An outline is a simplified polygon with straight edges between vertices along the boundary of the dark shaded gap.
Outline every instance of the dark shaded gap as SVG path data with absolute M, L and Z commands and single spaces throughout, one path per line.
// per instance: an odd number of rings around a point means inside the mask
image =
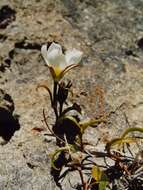
M 0 107 L 0 135 L 5 141 L 9 141 L 13 135 L 14 135 L 15 131 L 20 129 L 20 125 L 18 119 L 13 116 L 7 109 Z
M 24 41 L 26 40 L 22 40 L 22 41 L 15 43 L 15 48 L 24 49 L 38 50 L 40 51 L 41 49 L 41 44 L 37 43 L 33 42 L 35 43 L 31 43 Z
M 5 29 L 10 23 L 16 19 L 16 15 L 15 17 L 16 13 L 16 11 L 8 6 L 9 5 L 4 5 L 0 10 L 0 27 L 1 29 Z
M 19 125 L 18 115 L 17 117 L 13 115 L 13 113 L 14 109 L 15 109 L 13 100 L 10 95 L 6 93 L 1 89 L 0 90 L 0 136 L 7 142 L 9 141 L 14 134 L 15 132 L 16 131 L 20 129 L 20 123 Z

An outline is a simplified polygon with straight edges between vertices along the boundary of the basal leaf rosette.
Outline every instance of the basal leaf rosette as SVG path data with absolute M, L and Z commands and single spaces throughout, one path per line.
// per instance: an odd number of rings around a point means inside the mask
M 45 43 L 41 48 L 41 52 L 44 59 L 49 69 L 54 80 L 55 81 L 60 81 L 61 78 L 70 70 L 75 67 L 79 66 L 79 64 L 81 60 L 83 53 L 80 51 L 75 49 L 69 50 L 66 51 L 65 54 L 63 53 L 61 45 L 58 44 L 53 42 L 49 47 L 47 51 L 47 46 Z

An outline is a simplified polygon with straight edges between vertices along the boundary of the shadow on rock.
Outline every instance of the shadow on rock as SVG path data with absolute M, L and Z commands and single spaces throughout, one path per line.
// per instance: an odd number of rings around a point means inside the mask
M 15 132 L 16 131 L 20 129 L 20 125 L 18 119 L 19 118 L 13 115 L 14 107 L 14 103 L 10 95 L 5 93 L 1 88 L 0 90 L 0 135 L 4 140 L 5 142 L 1 144 L 4 144 L 8 142 L 14 134 Z
M 20 129 L 20 126 L 17 118 L 14 117 L 9 111 L 4 108 L 1 108 L 0 106 L 0 136 L 3 137 L 3 138 L 5 141 L 9 141 L 13 135 L 14 135 L 15 131 Z
M 15 20 L 16 16 L 15 17 L 16 11 L 15 10 L 11 8 L 7 5 L 4 5 L 0 10 L 0 29 L 5 29 L 11 22 Z

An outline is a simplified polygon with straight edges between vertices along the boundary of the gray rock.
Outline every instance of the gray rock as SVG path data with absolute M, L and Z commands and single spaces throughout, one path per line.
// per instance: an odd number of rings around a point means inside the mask
M 105 112 L 113 111 L 122 104 L 121 108 L 116 111 L 109 119 L 109 123 L 105 126 L 101 126 L 97 129 L 89 129 L 86 138 L 94 144 L 96 150 L 104 149 L 106 141 L 120 134 L 127 126 L 124 115 L 125 113 L 131 126 L 142 127 L 143 123 L 143 61 L 142 39 L 143 37 L 143 4 L 142 0 L 105 0 L 75 0 L 77 1 L 58 0 L 54 1 L 50 0 L 30 0 L 19 1 L 17 0 L 0 0 L 0 11 L 5 4 L 15 11 L 15 19 L 8 22 L 6 28 L 0 29 L 0 81 L 1 87 L 12 97 L 11 101 L 4 100 L 2 90 L 0 98 L 0 106 L 4 106 L 14 115 L 13 111 L 20 116 L 19 121 L 21 128 L 15 132 L 9 142 L 4 146 L 0 146 L 0 189 L 17 190 L 27 190 L 31 189 L 38 190 L 57 189 L 50 175 L 50 154 L 55 150 L 55 139 L 49 137 L 46 144 L 44 133 L 48 133 L 44 123 L 43 124 L 42 108 L 46 110 L 49 124 L 53 124 L 54 120 L 53 112 L 50 109 L 50 102 L 46 92 L 41 88 L 37 93 L 36 88 L 38 84 L 45 84 L 52 89 L 52 80 L 49 72 L 40 54 L 40 46 L 44 43 L 55 41 L 60 43 L 65 50 L 73 47 L 84 51 L 83 67 L 70 72 L 65 78 L 71 79 L 73 82 L 74 100 L 81 104 L 85 114 L 84 118 L 89 117 L 93 117 L 97 114 L 97 108 L 95 105 L 97 95 L 95 90 L 98 85 L 104 89 L 105 103 Z M 71 188 L 68 182 L 64 180 L 63 185 L 64 189 L 70 190 Z M 44 128 L 43 132 L 39 133 L 32 130 L 35 127 Z M 80 92 L 86 92 L 87 96 L 80 95 Z M 100 143 L 96 144 L 100 137 Z M 71 96 L 70 101 L 74 101 Z M 72 179 L 74 183 L 74 173 Z

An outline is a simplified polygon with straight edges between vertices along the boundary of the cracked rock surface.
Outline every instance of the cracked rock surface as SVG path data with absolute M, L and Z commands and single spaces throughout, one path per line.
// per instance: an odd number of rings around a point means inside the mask
M 124 115 L 126 115 L 131 126 L 138 127 L 143 126 L 143 37 L 143 0 L 137 0 L 64 0 L 22 0 L 0 0 L 0 81 L 2 96 L 0 103 L 5 101 L 3 91 L 11 97 L 10 102 L 6 104 L 12 115 L 18 115 L 19 130 L 16 129 L 5 145 L 0 145 L 0 190 L 56 190 L 57 188 L 51 178 L 50 173 L 50 154 L 55 148 L 55 140 L 51 137 L 45 138 L 44 134 L 48 131 L 43 122 L 42 111 L 44 107 L 48 116 L 48 123 L 52 125 L 54 117 L 53 113 L 50 109 L 50 102 L 46 92 L 41 89 L 36 91 L 37 84 L 45 84 L 51 88 L 52 84 L 50 73 L 45 65 L 40 53 L 40 49 L 42 44 L 55 41 L 61 44 L 64 49 L 76 48 L 83 51 L 84 55 L 81 68 L 70 72 L 65 78 L 73 80 L 73 89 L 76 101 L 81 104 L 86 117 L 94 117 L 97 111 L 95 106 L 96 96 L 96 89 L 99 85 L 104 90 L 105 104 L 105 109 L 107 112 L 116 110 L 116 108 L 123 104 L 123 105 L 110 119 L 106 126 L 102 126 L 97 129 L 90 129 L 86 138 L 90 140 L 95 145 L 100 137 L 100 142 L 94 149 L 104 149 L 104 142 L 121 133 L 127 126 Z M 63 185 L 64 189 L 68 190 L 72 189 L 67 181 L 63 180 Z M 43 132 L 39 133 L 32 130 L 34 127 L 43 128 Z M 74 177 L 72 182 L 76 183 Z M 82 95 L 86 91 L 86 96 Z

